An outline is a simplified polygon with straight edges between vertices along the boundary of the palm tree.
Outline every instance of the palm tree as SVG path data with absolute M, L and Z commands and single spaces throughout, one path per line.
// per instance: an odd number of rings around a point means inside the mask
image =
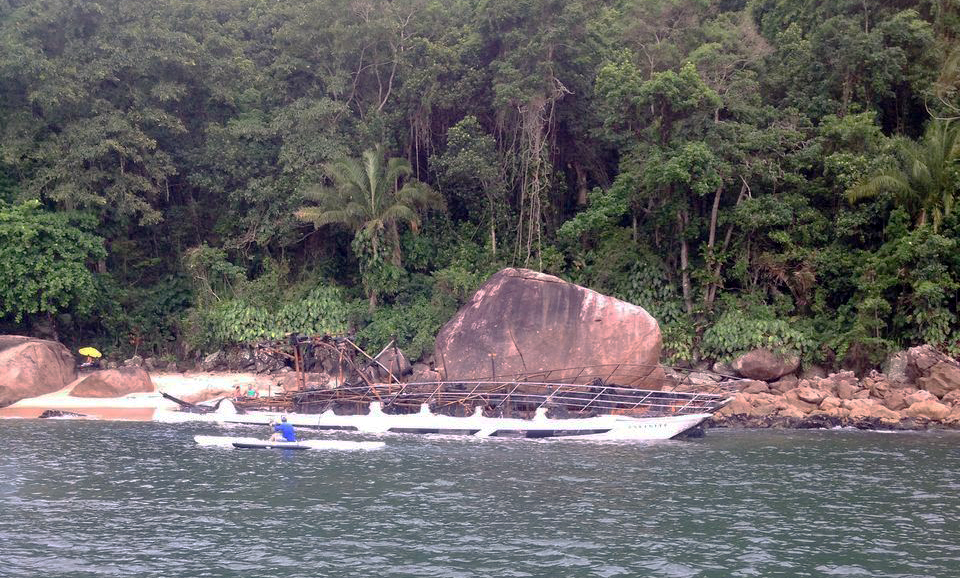
M 850 202 L 875 196 L 886 191 L 893 193 L 898 204 L 908 211 L 916 220 L 918 226 L 923 226 L 929 220 L 932 224 L 934 232 L 938 231 L 944 217 L 951 213 L 960 182 L 958 162 L 960 158 L 960 131 L 949 120 L 935 119 L 928 126 L 921 140 L 900 139 L 898 143 L 900 162 L 899 166 L 891 167 L 867 178 L 846 192 Z
M 404 222 L 416 233 L 420 224 L 419 212 L 429 207 L 444 209 L 444 198 L 422 182 L 410 177 L 412 170 L 409 162 L 402 158 L 385 159 L 382 147 L 378 146 L 374 149 L 365 151 L 360 159 L 346 158 L 324 165 L 324 171 L 331 184 L 306 191 L 307 199 L 315 201 L 318 205 L 301 207 L 295 214 L 300 220 L 312 222 L 315 228 L 337 224 L 346 225 L 353 230 L 356 240 L 369 241 L 372 256 L 369 265 L 381 260 L 380 238 L 386 235 L 391 245 L 391 262 L 398 267 L 402 267 L 402 254 L 397 223 Z M 376 306 L 377 294 L 375 288 L 367 286 L 372 310 Z
M 940 117 L 955 120 L 960 119 L 960 45 L 954 44 L 948 53 L 941 67 L 939 76 L 933 87 L 934 93 L 940 105 L 938 112 Z

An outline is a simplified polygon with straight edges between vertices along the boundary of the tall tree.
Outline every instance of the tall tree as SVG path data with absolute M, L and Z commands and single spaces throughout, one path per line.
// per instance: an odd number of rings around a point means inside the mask
M 38 201 L 28 201 L 18 205 L 7 206 L 0 201 L 0 266 L 5 272 L 6 280 L 0 289 L 0 317 L 12 316 L 18 324 L 21 320 L 39 317 L 49 322 L 55 332 L 54 315 L 68 311 L 83 313 L 89 310 L 96 300 L 96 284 L 92 266 L 106 255 L 101 238 L 91 232 L 95 221 L 88 215 L 48 211 L 43 209 Z
M 430 207 L 440 209 L 444 207 L 443 197 L 420 181 L 411 178 L 412 168 L 406 159 L 394 157 L 386 159 L 381 146 L 364 152 L 361 158 L 347 158 L 325 165 L 325 172 L 331 184 L 308 191 L 306 197 L 318 205 L 303 207 L 296 212 L 298 219 L 311 222 L 316 228 L 337 224 L 348 226 L 354 233 L 354 252 L 370 252 L 360 261 L 366 268 L 365 282 L 371 309 L 377 306 L 378 290 L 372 276 L 377 273 L 383 262 L 383 251 L 380 244 L 387 241 L 391 264 L 396 268 L 402 267 L 402 251 L 397 224 L 406 223 L 415 233 L 420 225 L 419 213 Z
M 944 218 L 952 212 L 960 184 L 960 167 L 958 163 L 960 156 L 960 126 L 946 120 L 935 119 L 930 122 L 924 135 L 919 142 L 904 138 L 898 139 L 899 164 L 888 168 L 863 180 L 847 192 L 848 199 L 852 202 L 876 196 L 885 191 L 893 194 L 898 204 L 913 216 L 918 227 L 930 222 L 935 233 L 939 230 Z

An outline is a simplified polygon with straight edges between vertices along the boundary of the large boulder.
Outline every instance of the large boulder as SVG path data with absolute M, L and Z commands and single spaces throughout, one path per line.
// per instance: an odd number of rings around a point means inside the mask
M 447 380 L 484 378 L 539 373 L 546 379 L 575 378 L 578 374 L 575 368 L 606 365 L 605 382 L 629 386 L 657 387 L 663 375 L 658 366 L 661 347 L 661 334 L 656 320 L 642 308 L 564 281 L 556 277 L 528 270 L 507 268 L 493 275 L 440 331 L 435 344 L 435 364 Z M 619 364 L 632 364 L 628 370 L 614 371 Z M 555 370 L 575 369 L 565 376 Z
M 229 371 L 246 371 L 252 369 L 256 363 L 256 358 L 252 349 L 248 348 L 236 348 L 226 353 L 223 358 L 223 362 Z
M 121 397 L 133 393 L 154 391 L 154 386 L 148 373 L 139 366 L 130 366 L 112 369 L 97 371 L 88 376 L 75 385 L 70 394 L 74 397 L 95 398 L 106 398 Z
M 767 381 L 772 381 L 785 375 L 796 372 L 800 363 L 799 357 L 794 355 L 782 355 L 765 348 L 759 348 L 740 356 L 733 361 L 732 366 L 743 377 Z
M 43 395 L 61 389 L 76 379 L 76 367 L 74 357 L 66 347 L 55 341 L 44 340 L 21 336 L 0 335 L 0 408 L 22 399 Z
M 933 402 L 938 402 L 939 400 L 935 395 L 925 390 L 918 390 L 911 393 L 905 397 L 905 402 L 908 406 L 912 406 L 913 404 L 930 401 Z
M 932 368 L 941 363 L 957 366 L 957 361 L 928 344 L 913 347 L 894 355 L 889 359 L 885 369 L 889 369 L 893 375 L 891 381 L 896 382 L 901 381 L 905 384 L 916 384 L 918 379 L 929 375 Z
M 821 404 L 822 401 L 829 396 L 829 392 L 822 390 L 806 386 L 796 388 L 796 394 L 799 399 L 804 402 L 817 405 Z
M 791 407 L 781 399 L 776 396 L 769 394 L 749 394 L 741 393 L 736 396 L 732 402 L 728 404 L 718 412 L 723 417 L 730 417 L 737 416 L 750 419 L 761 418 L 771 416 L 789 409 Z
M 770 390 L 780 393 L 784 393 L 799 386 L 799 381 L 797 377 L 793 375 L 785 375 L 780 379 L 769 384 Z
M 945 404 L 956 405 L 960 405 L 960 389 L 957 389 L 945 394 L 941 400 L 941 403 Z
M 901 412 L 904 416 L 924 418 L 929 420 L 938 421 L 943 420 L 951 414 L 951 408 L 933 399 L 916 402 Z
M 898 351 L 889 355 L 882 367 L 883 372 L 889 381 L 895 384 L 902 385 L 912 382 L 909 372 L 910 358 L 907 351 Z
M 901 417 L 899 413 L 884 406 L 873 399 L 855 399 L 843 401 L 843 407 L 849 411 L 849 418 L 860 421 L 867 420 L 877 420 L 884 424 L 889 425 L 899 423 Z
M 845 400 L 854 399 L 857 394 L 861 391 L 857 383 L 849 380 L 840 380 L 836 384 L 834 389 L 838 398 Z
M 320 372 L 304 372 L 299 374 L 295 372 L 288 372 L 276 379 L 277 389 L 287 392 L 292 392 L 305 390 L 330 389 L 337 384 L 330 375 Z
M 718 413 L 723 416 L 746 415 L 752 415 L 753 411 L 753 406 L 750 400 L 749 394 L 740 394 L 735 397 L 733 401 L 724 406 Z
M 787 391 L 783 395 L 783 399 L 791 406 L 805 413 L 809 413 L 817 409 L 820 402 L 820 399 L 815 403 L 808 402 L 801 399 L 799 395 L 801 390 L 798 388 Z
M 914 394 L 917 390 L 910 388 L 899 388 L 888 391 L 883 398 L 883 405 L 889 409 L 897 411 L 907 408 L 910 404 L 906 401 L 908 396 Z
M 925 376 L 917 379 L 917 383 L 919 387 L 927 391 L 940 398 L 955 390 L 960 389 L 960 368 L 954 363 L 944 362 L 940 362 L 930 368 L 929 373 Z

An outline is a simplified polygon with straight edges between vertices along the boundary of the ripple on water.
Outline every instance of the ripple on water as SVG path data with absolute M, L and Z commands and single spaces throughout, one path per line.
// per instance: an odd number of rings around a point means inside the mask
M 4 424 L 8 447 L 0 459 L 0 559 L 9 575 L 192 577 L 438 576 L 451 577 L 522 576 L 632 576 L 726 578 L 732 576 L 842 576 L 955 578 L 960 562 L 957 434 L 879 435 L 854 431 L 818 432 L 711 431 L 705 439 L 651 444 L 598 444 L 557 441 L 427 439 L 391 435 L 381 452 L 279 452 L 203 450 L 193 444 L 192 435 L 220 433 L 214 427 L 92 422 L 23 422 Z

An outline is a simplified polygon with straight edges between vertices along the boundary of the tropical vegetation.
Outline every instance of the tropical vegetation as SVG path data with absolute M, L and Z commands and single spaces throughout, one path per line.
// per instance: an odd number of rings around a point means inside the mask
M 643 306 L 661 322 L 669 361 L 723 360 L 758 345 L 793 351 L 809 363 L 863 370 L 878 364 L 891 350 L 923 342 L 960 354 L 960 218 L 956 205 L 960 191 L 960 6 L 955 1 L 645 0 L 154 0 L 0 0 L 0 268 L 0 332 L 54 336 L 72 345 L 94 344 L 113 357 L 141 353 L 191 358 L 219 348 L 292 333 L 352 333 L 365 348 L 377 349 L 393 338 L 414 357 L 429 355 L 434 334 L 493 271 L 510 266 L 540 270 Z

